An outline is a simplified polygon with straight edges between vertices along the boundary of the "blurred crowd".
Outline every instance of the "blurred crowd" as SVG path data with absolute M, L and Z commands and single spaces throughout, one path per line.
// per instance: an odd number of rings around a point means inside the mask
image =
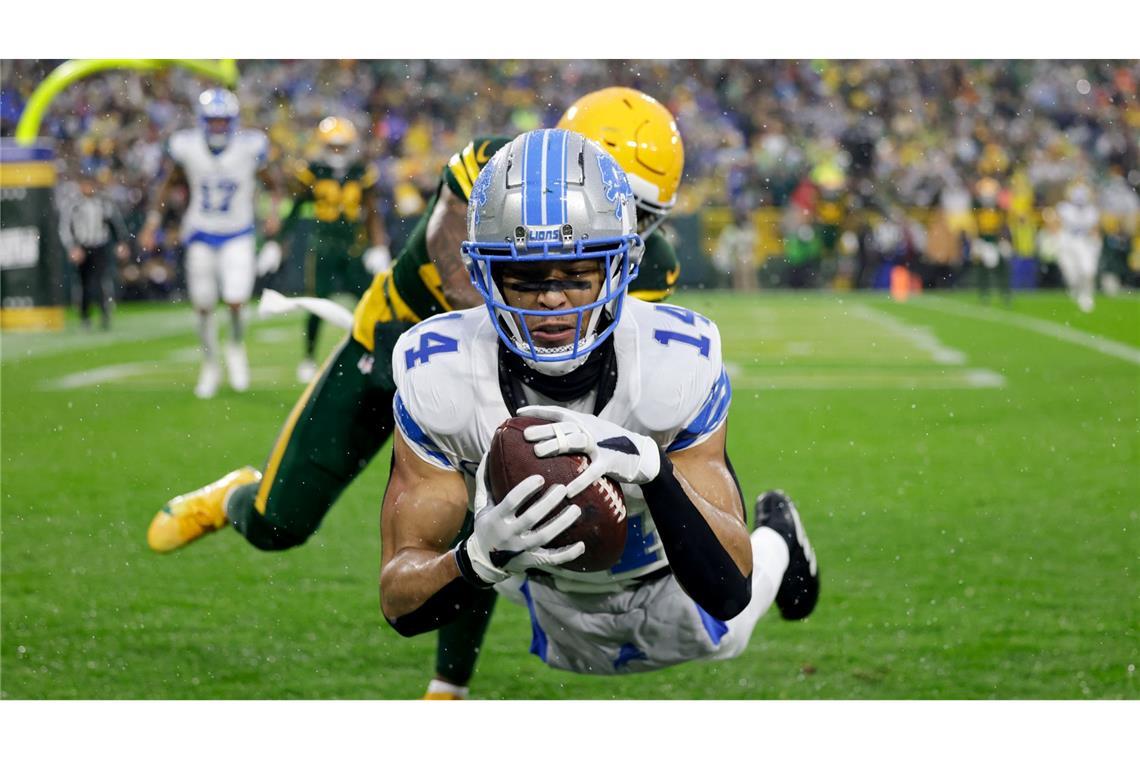
M 875 256 L 931 257 L 945 267 L 970 256 L 969 241 L 978 234 L 974 217 L 982 185 L 1010 220 L 1007 236 L 1016 255 L 1037 256 L 1048 213 L 1075 183 L 1087 183 L 1100 203 L 1127 203 L 1140 186 L 1140 61 L 755 61 L 751 60 L 621 61 L 383 61 L 241 61 L 238 90 L 245 124 L 268 131 L 278 158 L 303 157 L 318 119 L 330 114 L 351 117 L 368 137 L 367 151 L 380 171 L 384 211 L 390 219 L 418 214 L 448 156 L 476 134 L 512 133 L 554 124 L 567 106 L 584 92 L 615 84 L 637 87 L 659 99 L 675 114 L 685 142 L 686 164 L 678 214 L 724 210 L 724 218 L 750 218 L 763 238 L 755 210 L 779 210 L 778 237 L 782 255 L 794 274 L 797 262 L 834 259 L 838 264 L 824 276 L 846 278 L 853 287 L 873 284 L 863 271 Z M 40 133 L 55 138 L 66 175 L 97 174 L 134 230 L 162 158 L 163 141 L 174 129 L 193 124 L 191 104 L 206 83 L 188 72 L 173 68 L 158 73 L 108 72 L 72 85 L 53 102 Z M 0 105 L 3 135 L 11 134 L 27 97 L 59 61 L 4 61 Z

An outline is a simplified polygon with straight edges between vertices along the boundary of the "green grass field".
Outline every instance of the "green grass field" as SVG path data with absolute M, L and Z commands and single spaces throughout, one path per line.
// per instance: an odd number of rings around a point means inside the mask
M 781 486 L 796 498 L 820 560 L 824 592 L 816 613 L 803 624 L 785 623 L 771 612 L 740 659 L 615 679 L 552 672 L 527 652 L 529 625 L 524 610 L 500 602 L 471 692 L 478 699 L 717 699 L 1138 698 L 1140 642 L 1140 299 L 1101 299 L 1094 314 L 1084 316 L 1062 295 L 1019 296 L 1012 309 L 979 307 L 969 294 L 896 303 L 874 296 L 764 294 L 747 298 L 689 292 L 676 300 L 717 320 L 734 384 L 729 451 L 747 494 Z M 342 499 L 309 544 L 284 554 L 260 554 L 229 530 L 171 556 L 153 556 L 144 544 L 148 521 L 165 500 L 245 463 L 260 465 L 300 388 L 292 379 L 300 348 L 300 317 L 258 322 L 250 330 L 254 390 L 199 402 L 190 393 L 197 371 L 196 340 L 187 306 L 121 308 L 108 335 L 2 336 L 2 624 L 0 694 L 3 698 L 224 698 L 407 699 L 420 697 L 433 668 L 434 636 L 404 640 L 385 624 L 378 611 L 378 511 L 389 457 L 384 451 Z

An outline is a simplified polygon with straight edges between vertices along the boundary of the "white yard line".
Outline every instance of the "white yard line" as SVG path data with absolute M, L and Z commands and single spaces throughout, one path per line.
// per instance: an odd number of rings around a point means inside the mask
M 849 314 L 872 324 L 878 329 L 914 347 L 920 361 L 928 359 L 938 366 L 909 366 L 864 369 L 857 366 L 819 370 L 793 366 L 771 371 L 753 367 L 746 372 L 741 366 L 726 362 L 734 387 L 741 390 L 838 390 L 1002 388 L 1007 384 L 1003 375 L 990 369 L 966 366 L 968 359 L 965 353 L 941 343 L 929 326 L 912 325 L 864 304 L 857 303 L 849 306 Z M 786 349 L 788 356 L 805 355 L 797 349 L 811 344 L 789 344 Z
M 1140 349 L 1126 344 L 1042 319 L 1025 315 L 1012 313 L 979 304 L 969 306 L 939 297 L 923 296 L 908 302 L 920 307 L 957 316 L 962 316 L 989 322 L 1014 326 L 1076 345 L 1140 366 Z
M 178 349 L 169 352 L 162 361 L 136 362 L 103 366 L 88 370 L 67 374 L 41 383 L 40 387 L 45 390 L 66 390 L 84 387 L 97 386 L 160 371 L 172 363 L 179 364 L 198 362 L 201 356 L 201 348 L 194 347 Z
M 946 346 L 940 342 L 929 327 L 908 324 L 889 315 L 863 304 L 853 304 L 850 308 L 850 312 L 863 319 L 874 323 L 901 338 L 928 355 L 937 364 L 962 366 L 966 364 L 967 358 L 964 353 Z
M 137 362 L 99 367 L 95 369 L 69 374 L 43 383 L 41 387 L 47 390 L 67 390 L 92 386 L 97 386 L 148 373 L 153 371 L 154 364 L 147 362 Z
M 188 307 L 186 311 L 174 311 L 147 314 L 135 313 L 117 319 L 113 317 L 112 329 L 106 333 L 96 329 L 90 332 L 73 331 L 61 334 L 32 334 L 6 333 L 0 340 L 0 361 L 6 363 L 52 356 L 72 352 L 85 353 L 98 348 L 125 343 L 140 342 L 183 334 L 195 335 L 197 323 L 194 314 Z M 299 328 L 283 327 L 260 328 L 252 334 L 252 340 L 268 343 L 284 342 L 300 335 Z M 275 322 L 287 325 L 296 318 L 258 317 L 251 308 L 247 315 L 247 328 L 256 324 L 267 325 Z M 228 318 L 220 308 L 215 314 L 218 325 L 228 325 Z

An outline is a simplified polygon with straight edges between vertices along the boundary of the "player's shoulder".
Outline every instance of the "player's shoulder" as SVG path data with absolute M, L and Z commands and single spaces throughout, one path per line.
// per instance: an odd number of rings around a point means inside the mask
M 177 159 L 181 159 L 185 157 L 190 150 L 196 145 L 200 143 L 204 143 L 200 131 L 193 128 L 187 128 L 174 131 L 167 140 L 167 152 L 173 157 Z
M 635 414 L 647 429 L 661 431 L 676 428 L 694 419 L 709 402 L 710 398 L 723 395 L 727 381 L 721 355 L 721 338 L 718 327 L 713 321 L 696 311 L 672 304 L 648 303 L 629 298 L 623 307 L 636 324 L 638 365 L 636 380 L 640 385 Z
M 653 230 L 644 240 L 645 248 L 645 256 L 656 256 L 676 258 L 676 252 L 675 248 L 666 235 L 660 228 Z
M 437 315 L 415 325 L 400 336 L 393 350 L 392 361 L 400 407 L 421 425 L 436 433 L 453 433 L 465 427 L 474 411 L 471 393 L 459 390 L 465 383 L 487 374 L 487 368 L 493 364 L 496 334 L 489 326 L 486 310 L 480 307 Z
M 476 137 L 450 157 L 443 170 L 443 180 L 453 192 L 465 199 L 469 199 L 472 187 L 482 168 L 487 164 L 497 151 L 510 142 L 511 138 L 497 135 L 490 135 Z
M 307 161 L 303 159 L 293 159 L 289 164 L 289 174 L 302 188 L 307 188 L 313 184 L 322 174 L 322 168 L 319 162 L 315 161 Z
M 260 130 L 248 128 L 240 128 L 234 133 L 233 140 L 234 144 L 246 150 L 251 153 L 259 155 L 267 152 L 269 145 L 269 139 L 266 133 Z

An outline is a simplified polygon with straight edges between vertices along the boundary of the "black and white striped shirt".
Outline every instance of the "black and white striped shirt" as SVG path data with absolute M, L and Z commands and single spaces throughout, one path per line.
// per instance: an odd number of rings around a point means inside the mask
M 113 240 L 126 241 L 127 234 L 122 217 L 117 208 L 111 200 L 100 196 L 87 197 L 80 194 L 74 201 L 61 208 L 60 225 L 60 233 L 62 241 L 67 248 L 78 246 L 89 248 L 103 247 Z

